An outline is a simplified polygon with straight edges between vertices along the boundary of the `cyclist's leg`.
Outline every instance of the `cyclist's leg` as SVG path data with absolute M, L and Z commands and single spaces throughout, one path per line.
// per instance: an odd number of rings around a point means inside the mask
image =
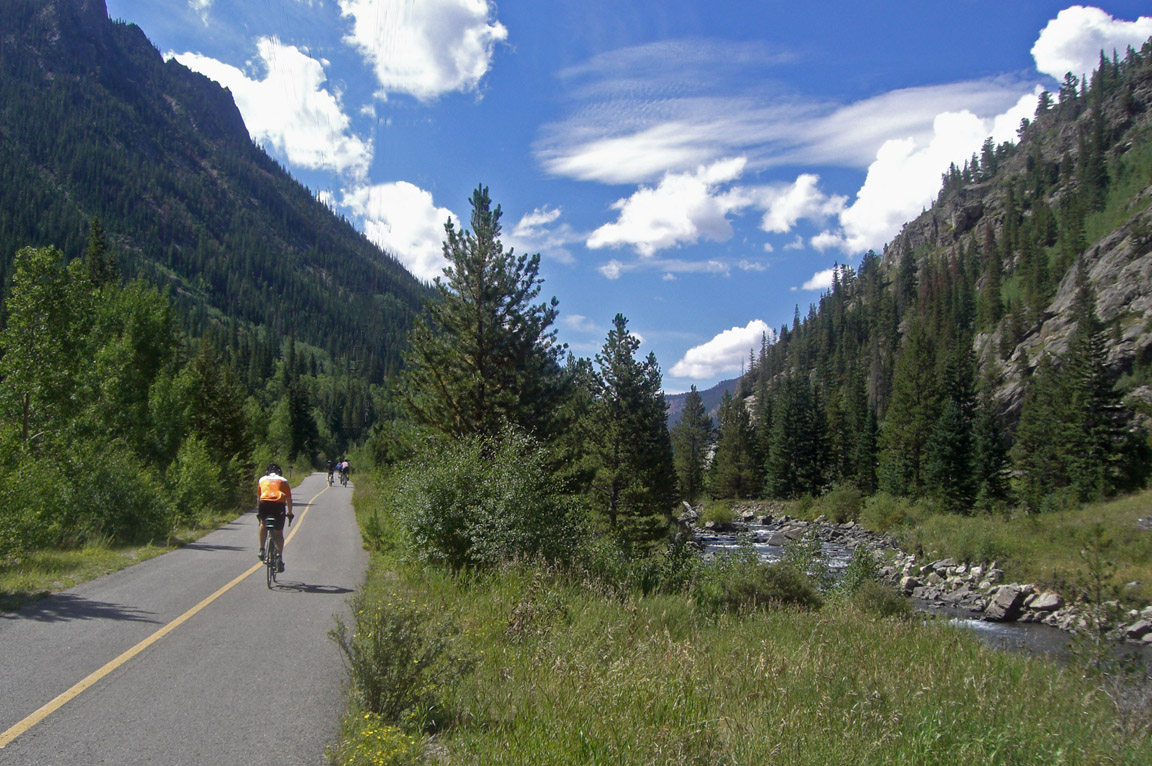
M 263 558 L 267 534 L 267 530 L 263 522 L 263 518 L 258 515 L 258 538 L 259 542 L 258 549 L 258 555 Z

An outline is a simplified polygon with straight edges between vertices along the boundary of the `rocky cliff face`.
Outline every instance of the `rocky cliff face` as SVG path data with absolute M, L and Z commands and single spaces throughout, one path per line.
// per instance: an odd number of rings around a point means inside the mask
M 990 228 L 998 243 L 1005 238 L 1008 189 L 1014 187 L 1024 207 L 1022 223 L 1033 216 L 1025 176 L 1039 162 L 1057 174 L 1078 160 L 1098 109 L 1109 148 L 1106 157 L 1110 169 L 1126 155 L 1152 142 L 1152 67 L 1146 66 L 1129 76 L 1123 87 L 1096 104 L 1085 107 L 1076 120 L 1060 119 L 1053 113 L 1041 115 L 1022 133 L 1020 142 L 994 176 L 953 189 L 901 231 L 885 249 L 882 262 L 894 270 L 901 255 L 912 251 L 920 258 L 944 257 L 973 240 L 981 242 L 985 228 Z M 1088 243 L 1082 254 L 1100 318 L 1111 330 L 1108 345 L 1108 364 L 1116 379 L 1152 362 L 1152 168 L 1142 162 L 1143 182 L 1115 216 L 1120 223 Z M 1003 350 L 1006 324 L 976 336 L 974 347 L 983 369 L 992 370 L 1000 384 L 996 395 L 1010 421 L 1020 408 L 1028 377 L 1042 356 L 1066 351 L 1073 324 L 1070 314 L 1077 288 L 1074 267 L 1059 277 L 1059 284 L 1038 321 L 1030 324 L 1005 357 Z M 1146 416 L 1152 415 L 1152 386 L 1136 383 L 1126 390 L 1130 405 Z M 1075 185 L 1062 184 L 1044 193 L 1045 203 L 1055 211 L 1065 195 L 1076 193 Z M 1004 261 L 1006 274 L 1019 265 L 1019 253 Z

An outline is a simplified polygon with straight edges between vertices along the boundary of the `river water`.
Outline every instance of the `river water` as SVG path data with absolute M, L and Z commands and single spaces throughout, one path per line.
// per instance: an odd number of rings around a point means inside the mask
M 1067 659 L 1071 634 L 1056 628 L 1038 623 L 1004 622 L 987 622 L 967 611 L 940 606 L 932 603 L 913 600 L 912 604 L 917 610 L 944 620 L 949 624 L 969 631 L 985 644 L 999 649 L 1047 656 L 1057 659 Z M 750 543 L 762 560 L 771 563 L 779 562 L 784 556 L 784 547 L 767 543 L 772 535 L 785 525 L 776 522 L 768 524 L 746 523 L 744 532 L 719 532 L 700 530 L 695 533 L 695 540 L 702 545 L 705 555 L 726 555 Z M 845 544 L 833 541 L 821 543 L 822 554 L 829 571 L 835 578 L 851 560 L 853 550 Z M 1146 663 L 1152 664 L 1152 646 L 1122 645 L 1117 647 L 1120 654 L 1141 656 Z

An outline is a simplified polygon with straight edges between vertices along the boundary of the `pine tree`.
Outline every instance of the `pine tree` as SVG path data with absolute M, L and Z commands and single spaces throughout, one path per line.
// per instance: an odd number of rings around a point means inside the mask
M 671 510 L 676 498 L 676 478 L 659 366 L 652 353 L 643 362 L 634 358 L 641 342 L 627 330 L 627 319 L 617 314 L 602 351 L 596 355 L 595 399 L 591 417 L 594 424 L 592 452 L 596 463 L 596 473 L 591 486 L 599 509 L 607 520 L 611 533 L 627 548 L 644 548 L 665 537 L 669 529 Z
M 449 263 L 443 278 L 435 279 L 436 295 L 412 331 L 401 392 L 413 416 L 419 421 L 453 437 L 473 433 L 494 437 L 510 423 L 547 440 L 553 435 L 552 412 L 561 398 L 559 361 L 564 349 L 555 341 L 556 298 L 546 303 L 533 304 L 540 292 L 539 254 L 528 256 L 505 251 L 500 239 L 500 206 L 492 208 L 486 187 L 477 187 L 472 196 L 471 231 L 458 232 L 450 220 L 445 226 L 444 254 Z
M 183 373 L 186 404 L 186 418 L 191 434 L 202 439 L 215 464 L 222 469 L 245 462 L 252 451 L 248 436 L 247 417 L 244 410 L 245 392 L 238 376 L 209 343 L 202 342 L 198 353 L 188 364 Z
M 719 414 L 719 424 L 715 452 L 709 473 L 708 485 L 710 494 L 714 497 L 744 499 L 755 497 L 760 489 L 758 462 L 756 457 L 755 440 L 749 415 L 743 399 L 733 396 L 726 391 L 722 399 Z
M 939 399 L 935 366 L 936 355 L 933 342 L 921 322 L 914 320 L 905 335 L 893 372 L 893 394 L 880 436 L 880 462 L 881 488 L 893 494 L 918 496 L 923 487 L 923 465 L 927 443 L 938 416 Z
M 765 463 L 764 491 L 769 497 L 792 498 L 805 494 L 818 494 L 823 487 L 825 464 L 824 441 L 825 435 L 822 414 L 807 379 L 791 372 L 782 379 L 773 409 L 772 431 Z
M 1009 464 L 1004 437 L 996 416 L 995 406 L 989 391 L 990 386 L 985 386 L 978 403 L 972 428 L 973 448 L 973 479 L 976 489 L 975 508 L 982 510 L 990 510 L 1009 500 L 1008 468 Z
M 1022 405 L 1020 419 L 1015 432 L 1011 455 L 1014 468 L 1017 475 L 1018 495 L 1025 508 L 1034 512 L 1041 509 L 1044 498 L 1054 491 L 1069 486 L 1067 463 L 1063 450 L 1070 440 L 1070 429 L 1060 408 L 1065 396 L 1062 380 L 1048 356 L 1043 356 L 1033 374 Z
M 680 419 L 670 432 L 677 474 L 681 493 L 688 502 L 694 504 L 703 491 L 705 460 L 712 437 L 713 423 L 705 408 L 697 388 L 693 385 L 684 400 Z
M 89 280 L 96 288 L 100 288 L 107 284 L 117 282 L 120 276 L 118 267 L 113 256 L 109 251 L 105 232 L 99 218 L 94 216 L 90 222 L 85 255 L 85 263 Z
M 1076 327 L 1070 339 L 1065 362 L 1066 390 L 1069 397 L 1066 404 L 1076 437 L 1068 451 L 1070 481 L 1078 497 L 1083 501 L 1098 499 L 1111 492 L 1118 482 L 1116 460 L 1123 437 L 1120 396 L 1113 388 L 1106 364 L 1105 329 L 1096 314 L 1094 296 L 1082 258 L 1077 264 L 1077 291 L 1073 307 Z

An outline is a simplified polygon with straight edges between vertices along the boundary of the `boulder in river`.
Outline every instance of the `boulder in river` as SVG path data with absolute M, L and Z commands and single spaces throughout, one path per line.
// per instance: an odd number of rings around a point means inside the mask
M 1010 621 L 1015 619 L 1019 614 L 1026 596 L 1022 588 L 1015 584 L 1000 586 L 995 596 L 984 611 L 984 619 L 988 621 Z

